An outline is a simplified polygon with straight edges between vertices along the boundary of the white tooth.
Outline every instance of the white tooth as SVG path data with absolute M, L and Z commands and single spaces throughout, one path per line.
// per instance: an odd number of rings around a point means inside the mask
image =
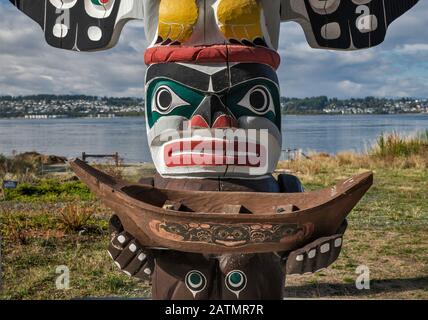
M 325 253 L 329 251 L 330 249 L 330 245 L 329 243 L 325 243 L 327 244 L 323 244 L 320 248 L 320 252 L 322 253 Z
M 335 240 L 334 245 L 336 247 L 340 247 L 342 244 L 342 238 L 339 238 Z
M 150 275 L 152 273 L 151 269 L 147 268 L 145 270 L 144 268 L 144 273 L 147 273 L 145 274 Z
M 299 255 L 297 256 L 296 257 L 296 261 L 303 261 L 304 260 L 304 256 L 303 255 Z
M 135 244 L 131 244 L 129 247 L 129 249 L 131 252 L 135 252 L 137 248 Z
M 308 257 L 311 259 L 315 257 L 316 255 L 316 250 L 314 249 L 312 250 L 310 250 L 308 254 Z
M 141 261 L 143 261 L 146 257 L 146 255 L 142 253 L 138 256 L 138 260 Z
M 122 235 L 120 235 L 119 237 L 118 235 L 117 241 L 118 239 L 119 243 L 123 244 L 125 242 L 126 238 Z
M 116 261 L 115 260 L 115 265 L 120 269 L 122 269 L 121 265 Z

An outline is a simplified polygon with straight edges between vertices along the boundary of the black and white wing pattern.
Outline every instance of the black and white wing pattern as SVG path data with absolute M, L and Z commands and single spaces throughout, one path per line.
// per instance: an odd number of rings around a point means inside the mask
M 82 51 L 91 51 L 107 49 L 112 47 L 117 43 L 122 29 L 125 23 L 131 19 L 143 19 L 143 9 L 142 0 L 10 0 L 16 7 L 30 17 L 40 25 L 44 32 L 47 43 L 55 47 L 69 50 Z
M 390 24 L 414 6 L 419 0 L 281 0 L 281 21 L 297 21 L 303 28 L 310 47 L 319 48 L 345 50 L 355 50 L 373 47 L 383 42 Z

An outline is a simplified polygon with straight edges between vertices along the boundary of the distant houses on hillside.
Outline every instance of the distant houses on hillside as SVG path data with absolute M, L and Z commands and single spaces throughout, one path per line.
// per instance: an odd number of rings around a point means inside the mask
M 135 116 L 144 115 L 144 100 L 135 98 L 113 98 L 85 96 L 63 96 L 42 95 L 38 96 L 8 97 L 0 97 L 0 117 L 5 118 L 17 117 L 31 119 L 69 118 L 72 117 L 111 118 L 117 116 L 126 116 L 133 115 Z
M 145 112 L 145 103 L 143 98 L 115 98 L 74 95 L 65 95 L 61 96 L 51 95 L 37 95 L 16 97 L 6 96 L 0 96 L 0 118 L 50 119 L 68 118 L 75 117 L 108 118 L 127 116 L 143 116 Z M 391 99 L 369 97 L 358 99 L 339 99 L 322 96 L 302 99 L 281 97 L 281 112 L 285 114 L 388 114 L 411 113 L 428 113 L 428 99 L 415 99 L 411 98 Z
M 342 100 L 335 98 L 330 99 L 324 96 L 318 97 L 300 99 L 290 98 L 281 98 L 281 108 L 282 113 L 291 114 L 391 114 L 414 113 L 428 113 L 428 99 L 418 99 L 410 98 L 392 99 L 369 97 L 364 98 L 342 99 Z

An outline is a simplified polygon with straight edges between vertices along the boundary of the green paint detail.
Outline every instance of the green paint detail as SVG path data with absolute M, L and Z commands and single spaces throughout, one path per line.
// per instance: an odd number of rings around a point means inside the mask
M 192 89 L 171 80 L 163 79 L 157 79 L 150 83 L 146 93 L 146 98 L 147 118 L 150 129 L 161 117 L 168 116 L 182 116 L 188 119 L 190 119 L 192 115 L 204 99 L 204 93 Z M 166 86 L 169 88 L 183 100 L 189 104 L 181 106 L 175 108 L 170 112 L 166 114 L 161 114 L 157 112 L 152 110 L 152 103 L 155 98 L 156 91 L 162 86 Z
M 190 283 L 193 285 L 197 285 L 201 284 L 202 279 L 200 275 L 196 273 L 192 273 L 189 278 Z
M 242 275 L 240 274 L 241 273 L 235 272 L 230 275 L 229 280 L 232 284 L 236 285 L 240 283 L 242 280 Z
M 223 102 L 228 108 L 237 120 L 243 116 L 250 116 L 263 117 L 268 119 L 272 122 L 281 130 L 281 121 L 280 96 L 278 87 L 270 81 L 265 79 L 254 79 L 235 86 L 226 92 L 219 94 Z M 146 96 L 147 119 L 150 129 L 161 118 L 167 116 L 181 116 L 190 119 L 205 97 L 206 93 L 188 87 L 169 79 L 164 79 L 160 78 L 151 82 L 147 89 Z M 260 115 L 247 108 L 240 106 L 239 103 L 248 93 L 253 88 L 258 85 L 265 86 L 270 93 L 273 101 L 275 112 L 270 111 L 263 115 Z M 173 108 L 168 114 L 161 114 L 152 110 L 152 103 L 155 98 L 155 93 L 160 86 L 167 86 L 183 100 L 189 104 Z
M 235 86 L 228 92 L 227 97 L 227 105 L 237 119 L 243 116 L 257 116 L 266 118 L 275 123 L 279 130 L 281 130 L 281 118 L 280 95 L 277 85 L 268 80 L 262 79 L 254 79 L 239 85 Z M 239 103 L 245 96 L 249 91 L 257 85 L 260 85 L 266 87 L 271 95 L 273 102 L 275 113 L 271 111 L 268 112 L 264 115 L 259 115 L 252 111 L 247 108 L 240 106 Z
M 91 2 L 95 5 L 104 5 L 98 0 L 91 0 Z

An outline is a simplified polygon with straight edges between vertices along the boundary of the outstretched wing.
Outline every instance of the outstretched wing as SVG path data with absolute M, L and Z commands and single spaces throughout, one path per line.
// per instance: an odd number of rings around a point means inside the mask
M 392 22 L 413 7 L 420 0 L 281 0 L 281 21 L 297 21 L 303 28 L 310 47 L 319 48 L 349 50 L 354 50 L 368 48 L 378 45 L 384 41 L 388 27 Z
M 55 47 L 69 50 L 82 51 L 91 51 L 107 49 L 112 47 L 117 43 L 122 29 L 125 23 L 131 19 L 143 19 L 143 0 L 10 0 L 16 7 L 30 17 L 40 25 L 44 32 L 47 43 Z

